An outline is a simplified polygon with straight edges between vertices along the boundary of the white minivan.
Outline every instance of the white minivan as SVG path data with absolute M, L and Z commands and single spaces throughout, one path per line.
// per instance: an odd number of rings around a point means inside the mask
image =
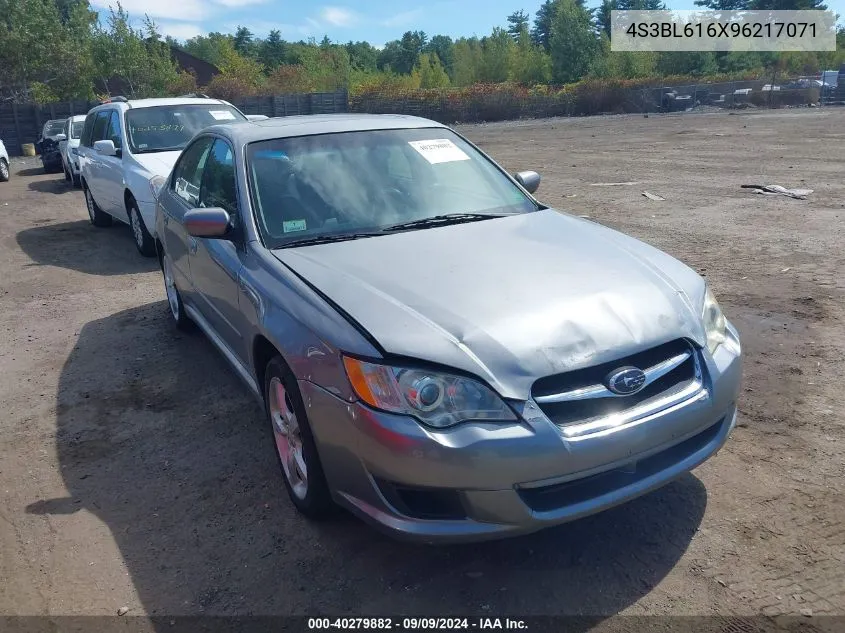
M 78 153 L 82 186 L 91 223 L 95 226 L 107 226 L 115 219 L 129 224 L 138 250 L 143 256 L 155 255 L 154 233 L 156 197 L 182 150 L 196 133 L 205 128 L 218 123 L 248 120 L 239 110 L 227 102 L 208 98 L 170 98 L 131 100 L 114 96 L 110 101 L 90 110 L 86 118 Z

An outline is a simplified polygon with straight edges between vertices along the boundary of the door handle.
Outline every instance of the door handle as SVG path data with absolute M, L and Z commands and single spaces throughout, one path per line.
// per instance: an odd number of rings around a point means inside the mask
M 194 254 L 196 254 L 198 246 L 198 242 L 195 237 L 190 237 L 189 240 L 189 253 L 193 255 Z
M 163 222 L 165 226 L 167 226 L 169 222 L 169 217 L 165 212 L 163 215 Z

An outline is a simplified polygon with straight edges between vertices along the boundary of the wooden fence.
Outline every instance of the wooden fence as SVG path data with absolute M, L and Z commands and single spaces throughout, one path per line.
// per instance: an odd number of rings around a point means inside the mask
M 74 101 L 48 104 L 40 106 L 35 104 L 0 104 L 0 138 L 4 143 L 10 155 L 17 156 L 22 154 L 21 144 L 34 143 L 38 140 L 45 121 L 52 119 L 62 119 L 75 115 L 87 113 L 90 108 L 99 105 L 99 101 Z M 231 102 L 246 114 L 261 114 L 271 117 L 310 114 L 340 113 L 348 111 L 348 96 L 345 90 L 336 92 L 245 97 Z

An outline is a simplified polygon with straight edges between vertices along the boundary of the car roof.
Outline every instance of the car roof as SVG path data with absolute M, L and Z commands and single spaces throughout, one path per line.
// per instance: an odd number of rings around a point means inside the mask
M 174 98 L 156 98 L 140 99 L 124 101 L 108 101 L 92 108 L 89 112 L 96 111 L 104 109 L 117 107 L 122 110 L 173 105 L 221 105 L 228 106 L 232 105 L 220 99 L 193 97 L 176 97 Z
M 80 114 L 78 115 L 73 115 L 69 117 L 68 118 L 73 122 L 85 121 L 87 114 Z
M 125 103 L 131 108 L 136 108 L 151 107 L 171 105 L 207 105 L 211 104 L 228 105 L 230 104 L 218 99 L 194 97 L 177 97 L 175 98 L 150 98 L 146 99 L 130 100 Z
M 334 133 L 396 129 L 440 128 L 448 130 L 447 126 L 431 120 L 413 116 L 385 114 L 381 115 L 365 114 L 327 114 L 325 115 L 301 115 L 272 118 L 258 121 L 240 122 L 215 125 L 208 129 L 221 133 L 229 138 L 237 145 L 271 139 Z

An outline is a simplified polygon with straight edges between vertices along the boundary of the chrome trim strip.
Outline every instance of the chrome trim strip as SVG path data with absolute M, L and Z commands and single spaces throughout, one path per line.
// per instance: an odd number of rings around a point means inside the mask
M 559 427 L 564 437 L 570 440 L 578 440 L 605 431 L 618 429 L 642 418 L 655 416 L 672 407 L 679 407 L 708 396 L 709 393 L 700 380 L 695 380 L 684 389 L 674 394 L 650 403 L 586 423 Z
M 602 384 L 597 384 L 586 387 L 550 395 L 534 397 L 536 403 L 555 403 L 597 398 L 616 397 L 623 397 L 634 394 L 616 394 Z M 693 356 L 691 351 L 685 351 L 645 370 L 646 379 L 640 391 L 651 383 L 665 375 Z

